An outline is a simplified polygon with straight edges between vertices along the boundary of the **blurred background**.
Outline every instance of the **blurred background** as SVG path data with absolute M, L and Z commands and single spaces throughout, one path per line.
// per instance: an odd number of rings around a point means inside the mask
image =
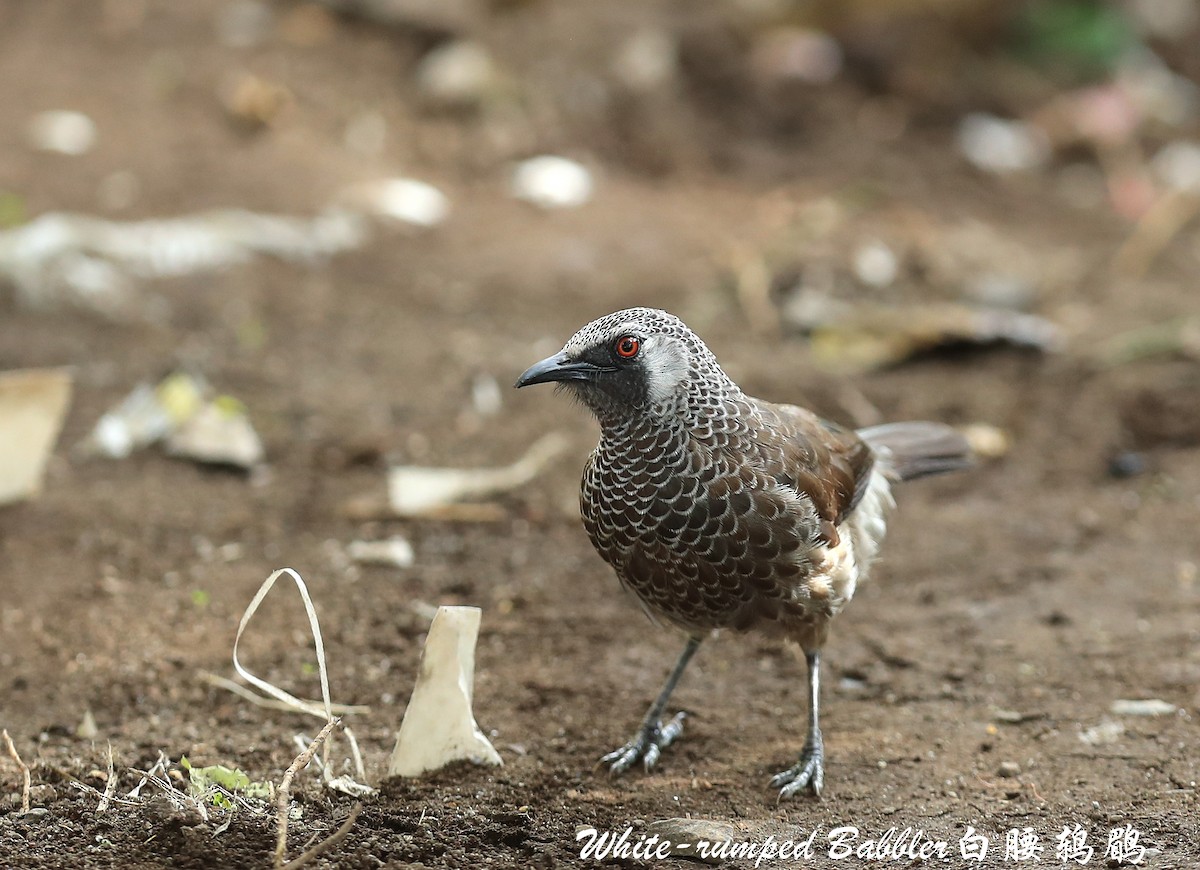
M 696 723 L 660 775 L 614 783 L 588 775 L 592 758 L 625 740 L 677 645 L 624 598 L 578 528 L 575 488 L 595 425 L 561 397 L 509 385 L 590 319 L 631 304 L 666 308 L 688 321 L 748 392 L 858 426 L 908 417 L 963 426 L 984 458 L 975 473 L 905 489 L 880 576 L 842 620 L 830 650 L 829 785 L 882 831 L 899 805 L 920 818 L 966 818 L 999 829 L 1036 809 L 1055 822 L 1098 800 L 1094 824 L 1132 820 L 1172 856 L 1196 842 L 1194 752 L 1200 671 L 1196 536 L 1200 510 L 1200 4 L 1189 0 L 200 0 L 0 1 L 0 502 L 0 712 L 58 821 L 38 847 L 74 849 L 95 822 L 71 776 L 100 788 L 103 740 L 144 770 L 162 750 L 273 777 L 292 757 L 288 717 L 248 707 L 195 672 L 226 672 L 233 625 L 262 577 L 288 563 L 308 578 L 325 627 L 335 699 L 373 707 L 355 726 L 377 774 L 409 690 L 431 604 L 483 606 L 476 712 L 508 766 L 386 790 L 357 824 L 375 837 L 352 847 L 376 860 L 567 860 L 576 825 L 691 813 L 787 822 L 759 781 L 798 750 L 803 664 L 764 641 L 728 639 L 677 696 Z M 317 692 L 298 608 L 268 602 L 247 647 L 264 674 L 308 696 Z M 145 861 L 214 848 L 235 865 L 269 853 L 265 821 L 243 818 L 245 836 L 200 847 L 175 832 L 148 845 L 133 813 L 104 835 Z M 499 469 L 499 475 L 467 474 L 477 499 L 406 506 L 388 500 L 388 470 L 405 465 Z M 1160 715 L 1121 720 L 1113 703 L 1158 699 Z M 411 837 L 438 806 L 437 847 Z M 845 823 L 827 802 L 804 821 Z M 311 826 L 335 811 L 313 800 Z

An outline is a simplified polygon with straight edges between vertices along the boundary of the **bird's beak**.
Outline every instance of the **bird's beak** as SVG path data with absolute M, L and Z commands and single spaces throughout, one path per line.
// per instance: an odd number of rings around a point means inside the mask
M 535 364 L 525 371 L 515 383 L 516 388 L 543 383 L 573 380 L 590 380 L 606 369 L 589 362 L 570 359 L 564 351 Z

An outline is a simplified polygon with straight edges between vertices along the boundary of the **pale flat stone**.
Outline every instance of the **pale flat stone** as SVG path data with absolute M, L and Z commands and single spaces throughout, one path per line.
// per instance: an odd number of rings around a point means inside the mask
M 40 492 L 45 466 L 55 444 L 65 416 L 71 395 L 71 375 L 64 369 L 15 370 L 0 374 L 0 504 L 16 502 L 36 495 Z
M 395 747 L 388 764 L 388 776 L 414 777 L 461 759 L 480 765 L 502 765 L 502 759 L 477 725 L 472 710 L 475 648 L 481 616 L 480 608 L 465 606 L 443 606 L 438 608 L 428 632 L 415 685 L 398 734 Z

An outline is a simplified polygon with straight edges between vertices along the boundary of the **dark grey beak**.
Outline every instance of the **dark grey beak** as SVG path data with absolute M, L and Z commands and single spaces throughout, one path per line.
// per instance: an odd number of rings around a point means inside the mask
M 563 351 L 535 364 L 525 371 L 515 383 L 515 388 L 550 382 L 558 382 L 570 380 L 591 380 L 599 373 L 610 370 L 585 361 L 571 360 Z

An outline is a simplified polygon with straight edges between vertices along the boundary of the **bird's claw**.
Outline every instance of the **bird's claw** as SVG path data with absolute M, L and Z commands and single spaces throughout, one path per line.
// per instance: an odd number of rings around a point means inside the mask
M 819 738 L 814 741 L 806 744 L 797 763 L 790 768 L 775 775 L 770 782 L 771 787 L 780 789 L 779 800 L 790 798 L 807 788 L 819 799 L 822 790 L 824 777 L 823 764 L 824 759 L 823 742 Z
M 658 761 L 662 751 L 681 735 L 686 714 L 681 711 L 664 725 L 660 722 L 643 726 L 634 738 L 623 746 L 605 755 L 599 760 L 598 765 L 609 764 L 610 775 L 618 775 L 630 769 L 640 757 L 646 772 L 650 771 Z

